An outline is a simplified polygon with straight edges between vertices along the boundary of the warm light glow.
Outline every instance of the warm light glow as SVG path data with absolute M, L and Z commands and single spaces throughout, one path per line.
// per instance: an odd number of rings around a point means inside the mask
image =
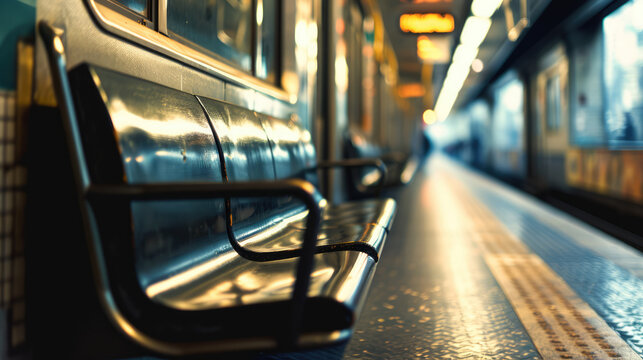
M 484 68 L 484 63 L 479 59 L 474 59 L 471 65 L 472 70 L 477 73 L 480 73 Z
M 63 53 L 64 51 L 64 47 L 60 37 L 56 36 L 53 41 L 54 49 L 59 53 Z
M 287 93 L 291 95 L 296 95 L 299 91 L 299 78 L 296 72 L 286 70 L 282 74 L 281 82 L 282 86 Z
M 419 83 L 408 83 L 410 84 L 398 85 L 398 95 L 403 98 L 416 98 L 424 96 L 425 92 L 424 86 Z
M 307 23 L 302 20 L 300 20 L 296 22 L 295 27 L 295 42 L 297 46 L 302 47 L 307 45 L 309 40 L 308 27 Z
M 343 39 L 339 39 L 337 45 L 335 63 L 334 61 L 335 69 L 335 83 L 339 92 L 346 92 L 348 88 L 348 82 L 349 70 L 346 57 L 347 50 L 346 49 L 346 44 Z
M 257 25 L 260 26 L 262 25 L 263 19 L 263 2 L 262 0 L 258 0 L 257 5 L 256 13 L 256 17 Z
M 491 19 L 479 17 L 471 16 L 466 20 L 460 38 L 460 42 L 473 48 L 477 48 L 482 43 L 486 36 L 491 24 Z
M 469 66 L 473 61 L 477 55 L 478 51 L 478 48 L 473 48 L 467 45 L 459 44 L 454 52 L 453 59 L 453 63 L 463 63 Z
M 424 111 L 423 116 L 423 120 L 426 125 L 431 125 L 437 121 L 437 117 L 434 111 L 430 109 L 428 109 Z
M 188 117 L 184 118 L 161 118 L 155 119 L 152 117 L 143 118 L 128 109 L 125 103 L 119 98 L 114 98 L 109 102 L 110 113 L 113 113 L 112 119 L 115 130 L 120 133 L 141 129 L 146 133 L 152 134 L 155 138 L 163 138 L 173 136 L 178 132 L 188 132 L 203 135 L 212 135 L 211 131 L 208 126 L 203 126 L 197 122 L 191 121 Z M 137 157 L 135 160 L 140 162 Z
M 471 10 L 474 16 L 483 17 L 490 18 L 500 6 L 503 0 L 474 0 L 471 6 Z
M 412 33 L 449 33 L 454 31 L 454 20 L 453 15 L 449 14 L 425 13 L 413 13 L 411 14 L 404 14 L 400 16 L 399 23 L 400 28 L 403 32 Z
M 469 64 L 460 62 L 453 62 L 447 71 L 447 75 L 440 93 L 436 102 L 435 110 L 436 116 L 438 121 L 444 121 L 449 114 L 469 73 L 470 69 Z
M 339 91 L 342 92 L 346 92 L 348 88 L 348 70 L 349 72 L 347 61 L 344 56 L 340 56 L 335 59 L 335 82 Z
M 335 28 L 337 34 L 341 35 L 344 33 L 345 29 L 345 24 L 343 19 L 341 18 L 336 19 Z
M 372 17 L 368 17 L 364 19 L 363 26 L 364 32 L 368 33 L 372 33 L 374 31 L 375 27 L 375 23 L 373 18 Z
M 419 36 L 417 40 L 417 54 L 419 58 L 425 61 L 431 61 L 429 60 L 437 61 L 444 58 L 448 54 L 445 54 L 443 50 L 436 46 L 434 42 L 430 40 L 428 36 Z

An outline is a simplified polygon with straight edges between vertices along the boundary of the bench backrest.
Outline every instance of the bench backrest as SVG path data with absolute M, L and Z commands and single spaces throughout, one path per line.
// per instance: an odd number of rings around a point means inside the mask
M 267 180 L 300 177 L 316 182 L 315 172 L 304 172 L 315 165 L 315 154 L 310 133 L 291 120 L 281 120 L 222 102 L 193 95 L 97 67 L 84 65 L 71 72 L 78 103 L 85 104 L 78 112 L 93 183 L 116 183 L 147 184 L 194 181 L 225 182 Z M 226 231 L 226 210 L 225 199 L 207 200 L 137 202 L 132 205 L 132 210 L 138 278 L 143 288 L 218 254 L 231 250 L 230 240 Z M 286 215 L 305 210 L 297 201 L 280 198 L 260 198 L 256 199 L 231 199 L 232 228 L 239 241 L 280 221 Z

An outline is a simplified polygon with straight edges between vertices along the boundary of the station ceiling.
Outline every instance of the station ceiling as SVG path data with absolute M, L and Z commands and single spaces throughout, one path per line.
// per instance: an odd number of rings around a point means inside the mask
M 431 96 L 432 100 L 426 99 L 414 100 L 425 108 L 433 108 L 446 76 L 454 50 L 460 41 L 460 34 L 464 23 L 471 14 L 471 0 L 378 0 L 385 26 L 398 60 L 401 83 L 412 83 L 420 81 L 423 64 L 428 64 L 432 66 Z M 479 72 L 471 71 L 465 81 L 455 103 L 454 108 L 458 107 L 478 94 L 480 88 L 499 68 L 513 46 L 513 41 L 509 40 L 508 34 L 509 30 L 505 9 L 501 6 L 491 17 L 492 22 L 488 33 L 480 47 L 476 58 L 480 60 L 482 67 Z M 401 15 L 406 13 L 429 13 L 452 14 L 455 21 L 455 27 L 453 33 L 436 35 L 428 34 L 424 35 L 433 41 L 441 43 L 448 42 L 448 62 L 424 61 L 419 58 L 417 50 L 417 38 L 422 35 L 406 33 L 400 30 L 399 20 Z M 519 13 L 515 15 L 516 20 L 520 19 Z M 521 3 L 518 1 L 510 1 L 510 3 Z

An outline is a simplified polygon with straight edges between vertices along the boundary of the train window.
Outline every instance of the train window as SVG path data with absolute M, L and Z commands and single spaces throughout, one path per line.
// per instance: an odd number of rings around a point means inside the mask
M 605 106 L 605 124 L 608 142 L 614 146 L 643 146 L 643 84 L 641 75 L 643 71 L 643 26 L 641 19 L 643 12 L 643 0 L 631 0 L 603 20 L 604 46 L 604 62 Z
M 111 0 L 113 1 L 140 15 L 142 16 L 149 17 L 149 7 L 148 0 Z
M 251 71 L 251 39 L 253 22 L 252 5 L 252 0 L 225 0 L 221 1 L 211 0 L 206 1 L 200 0 L 168 0 L 167 7 L 167 21 L 169 36 L 183 42 L 187 41 L 215 54 L 247 71 Z
M 602 90 L 603 86 L 601 76 L 602 63 L 601 56 L 602 47 L 601 40 L 602 35 L 600 25 L 593 28 L 587 28 L 577 34 L 572 49 L 574 55 L 570 58 L 573 62 L 572 67 L 575 75 L 570 79 L 575 82 L 572 88 L 571 100 L 572 109 L 571 140 L 575 145 L 584 146 L 599 146 L 605 144 L 603 117 L 603 103 Z
M 283 81 L 282 77 L 289 74 L 288 62 L 284 58 L 288 51 L 282 51 L 282 44 L 288 45 L 296 36 L 296 31 L 287 31 L 290 22 L 280 22 L 281 17 L 287 16 L 281 11 L 289 11 L 282 0 L 86 0 L 97 21 L 108 31 L 160 52 L 167 56 L 215 75 L 223 80 L 254 89 L 281 101 L 295 101 L 298 88 L 285 86 L 295 81 Z M 307 7 L 302 5 L 303 1 L 288 0 L 289 7 L 298 12 Z M 142 30 L 140 24 L 145 26 L 153 32 Z M 305 32 L 297 37 L 306 39 Z
M 276 42 L 279 38 L 278 33 L 278 19 L 277 12 L 279 8 L 276 0 L 256 0 L 257 45 L 256 49 L 255 72 L 256 76 L 272 83 L 276 83 L 276 78 L 277 52 L 280 45 Z

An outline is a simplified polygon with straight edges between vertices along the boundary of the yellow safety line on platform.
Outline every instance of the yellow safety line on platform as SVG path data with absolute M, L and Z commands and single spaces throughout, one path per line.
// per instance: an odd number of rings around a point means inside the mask
M 641 359 L 621 337 L 608 326 L 603 319 L 566 284 L 540 257 L 533 253 L 502 224 L 481 202 L 476 199 L 456 177 L 442 172 L 432 173 L 432 180 L 440 183 L 444 190 L 443 196 L 452 197 L 448 211 L 458 212 L 458 217 L 451 213 L 451 217 L 459 218 L 461 227 L 465 228 L 479 247 L 484 259 L 527 331 L 538 351 L 546 359 Z

